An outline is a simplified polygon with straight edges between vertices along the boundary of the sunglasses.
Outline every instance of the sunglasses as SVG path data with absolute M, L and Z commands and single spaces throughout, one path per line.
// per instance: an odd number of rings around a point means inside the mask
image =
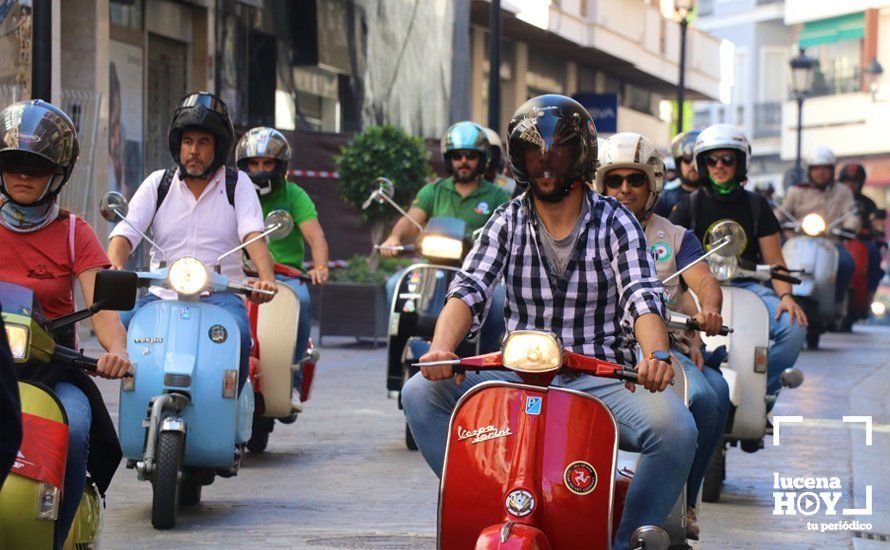
M 693 156 L 691 155 L 687 155 L 689 156 L 684 156 L 680 157 L 680 161 L 688 164 L 692 164 L 694 160 Z
M 5 172 L 39 178 L 48 176 L 56 173 L 60 171 L 60 167 L 43 158 L 33 154 L 11 152 L 0 159 L 0 170 Z
M 474 151 L 457 151 L 450 154 L 451 158 L 458 160 L 464 159 L 473 160 L 479 160 L 479 153 Z
M 716 167 L 720 163 L 727 167 L 731 167 L 735 165 L 737 160 L 736 156 L 733 154 L 725 154 L 721 155 L 711 155 L 706 157 L 705 159 L 707 166 L 712 167 Z
M 646 174 L 642 173 L 634 173 L 627 175 L 610 174 L 603 177 L 603 182 L 606 187 L 613 190 L 621 188 L 625 180 L 633 188 L 640 188 L 648 184 L 648 178 Z

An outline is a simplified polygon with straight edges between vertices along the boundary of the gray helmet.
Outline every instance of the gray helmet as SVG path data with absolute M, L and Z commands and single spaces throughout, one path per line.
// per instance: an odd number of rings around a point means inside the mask
M 53 175 L 44 194 L 36 204 L 46 203 L 54 199 L 71 176 L 79 154 L 79 146 L 75 126 L 66 113 L 50 103 L 40 100 L 30 100 L 16 103 L 5 108 L 0 114 L 0 192 L 10 200 L 2 173 L 16 165 L 26 169 L 47 171 Z
M 289 162 L 291 158 L 291 150 L 288 142 L 284 135 L 276 129 L 268 127 L 258 127 L 250 130 L 244 134 L 238 142 L 235 149 L 235 158 L 237 167 L 247 173 L 253 182 L 257 192 L 261 195 L 269 194 L 285 181 Z M 273 158 L 277 162 L 274 170 L 270 172 L 266 171 L 251 173 L 248 169 L 248 159 L 258 157 Z
M 462 121 L 454 124 L 448 128 L 441 139 L 440 146 L 447 173 L 451 174 L 453 170 L 450 158 L 455 151 L 462 150 L 470 150 L 478 152 L 480 157 L 476 170 L 476 176 L 484 173 L 488 165 L 491 146 L 484 130 L 481 126 L 469 121 Z

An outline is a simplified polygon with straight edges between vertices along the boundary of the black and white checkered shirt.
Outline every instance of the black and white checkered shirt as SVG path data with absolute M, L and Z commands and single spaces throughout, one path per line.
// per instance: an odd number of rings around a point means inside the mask
M 498 208 L 487 223 L 449 288 L 448 297 L 455 297 L 466 303 L 473 312 L 472 332 L 478 330 L 485 315 L 493 288 L 503 275 L 506 288 L 505 320 L 507 332 L 525 329 L 549 331 L 559 336 L 567 350 L 631 366 L 636 363 L 632 329 L 634 321 L 643 314 L 654 313 L 664 317 L 663 287 L 656 275 L 656 268 L 647 247 L 645 235 L 634 216 L 613 199 L 599 195 L 585 188 L 585 197 L 589 206 L 572 256 L 562 276 L 554 275 L 544 260 L 538 232 L 540 223 L 527 193 Z

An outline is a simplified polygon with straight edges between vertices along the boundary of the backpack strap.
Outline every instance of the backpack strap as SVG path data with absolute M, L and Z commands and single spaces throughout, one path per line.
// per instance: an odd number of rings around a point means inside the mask
M 701 198 L 700 194 L 702 193 L 701 189 L 698 189 L 691 194 L 690 199 L 690 227 L 693 231 L 697 233 L 697 226 L 696 221 L 698 217 L 697 215 L 701 204 Z
M 225 172 L 225 189 L 228 202 L 234 209 L 235 205 L 235 194 L 238 178 L 238 170 L 230 167 L 226 167 Z
M 175 168 L 166 168 L 163 174 L 157 190 L 156 206 L 151 221 L 146 229 L 146 231 L 152 227 L 157 212 L 161 206 L 169 192 L 175 172 Z
M 75 239 L 76 217 L 73 213 L 69 213 L 69 228 L 68 237 L 69 253 L 69 257 L 72 267 L 74 266 L 75 258 Z
M 754 234 L 753 237 L 755 240 L 759 238 L 759 226 L 761 211 L 761 202 L 758 195 L 752 192 L 745 190 L 747 195 L 753 219 L 752 225 Z

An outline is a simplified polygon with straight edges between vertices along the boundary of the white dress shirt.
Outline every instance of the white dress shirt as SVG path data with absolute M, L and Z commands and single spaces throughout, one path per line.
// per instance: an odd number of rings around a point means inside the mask
M 264 230 L 261 206 L 253 184 L 244 172 L 238 171 L 234 207 L 229 204 L 225 190 L 225 168 L 221 166 L 197 200 L 180 177 L 178 168 L 172 180 L 169 192 L 155 214 L 158 189 L 164 170 L 155 171 L 142 182 L 130 202 L 126 220 L 145 233 L 151 223 L 152 239 L 165 251 L 167 266 L 184 255 L 199 258 L 211 270 L 218 257 L 241 244 L 247 235 Z M 236 252 L 222 260 L 220 272 L 234 282 L 243 280 L 242 255 Z M 143 237 L 127 223 L 119 222 L 109 236 L 125 236 L 134 250 Z M 152 247 L 151 254 L 151 269 L 157 269 L 163 255 Z M 162 298 L 175 298 L 175 294 L 153 286 L 152 292 Z

